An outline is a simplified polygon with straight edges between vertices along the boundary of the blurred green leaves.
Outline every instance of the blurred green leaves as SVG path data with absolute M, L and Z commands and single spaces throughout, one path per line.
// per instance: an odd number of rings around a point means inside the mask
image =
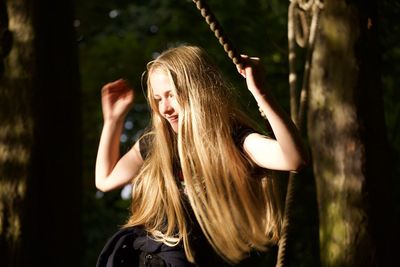
M 158 53 L 171 46 L 187 43 L 201 46 L 206 49 L 236 88 L 243 105 L 249 109 L 249 113 L 258 119 L 258 109 L 246 89 L 244 82 L 195 7 L 191 0 L 118 0 L 108 1 L 86 0 L 76 2 L 76 17 L 75 24 L 79 46 L 82 89 L 84 143 L 84 208 L 83 221 L 85 240 L 85 253 L 84 266 L 93 266 L 97 256 L 106 240 L 124 221 L 128 214 L 129 201 L 122 200 L 119 192 L 106 193 L 100 198 L 94 186 L 94 164 L 102 123 L 100 100 L 100 89 L 103 84 L 122 77 L 128 80 L 136 92 L 136 104 L 127 118 L 133 124 L 125 129 L 126 139 L 121 145 L 123 152 L 130 148 L 138 132 L 146 126 L 149 116 L 141 84 L 141 77 L 147 62 L 153 59 Z M 289 111 L 287 47 L 287 8 L 290 1 L 268 0 L 256 0 L 252 1 L 240 0 L 209 0 L 208 3 L 225 31 L 239 52 L 261 58 L 265 66 L 268 86 L 283 107 Z M 383 63 L 382 67 L 387 121 L 390 139 L 394 152 L 400 152 L 400 138 L 397 137 L 400 126 L 400 115 L 399 92 L 396 87 L 399 83 L 400 69 L 397 63 L 400 56 L 400 50 L 396 45 L 399 41 L 399 23 L 394 23 L 400 14 L 399 4 L 384 1 L 381 5 L 381 11 L 388 15 L 381 16 L 384 25 L 382 33 Z M 307 239 L 307 231 L 317 222 L 312 218 L 307 220 L 307 208 L 303 207 L 298 213 L 300 223 L 299 230 L 299 239 Z M 308 240 L 304 240 L 295 244 L 294 250 L 299 251 L 308 246 L 303 262 L 314 262 L 312 253 L 317 250 L 317 245 Z M 298 73 L 302 74 L 303 64 L 299 54 Z M 302 202 L 316 205 L 315 200 L 306 199 Z M 311 191 L 308 186 L 303 191 Z M 310 178 L 308 184 L 313 184 Z M 301 259 L 300 253 L 296 258 Z

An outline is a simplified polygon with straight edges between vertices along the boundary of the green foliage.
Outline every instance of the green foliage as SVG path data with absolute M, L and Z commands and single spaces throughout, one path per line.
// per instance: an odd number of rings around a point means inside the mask
M 255 118 L 259 118 L 256 105 L 245 88 L 244 82 L 195 7 L 191 0 L 122 0 L 104 1 L 86 0 L 77 2 L 76 28 L 78 35 L 83 93 L 84 149 L 84 207 L 83 222 L 85 242 L 85 253 L 84 266 L 93 266 L 100 250 L 107 238 L 123 223 L 128 214 L 129 201 L 122 200 L 118 192 L 106 193 L 100 198 L 94 187 L 94 163 L 102 122 L 100 99 L 100 88 L 105 83 L 122 77 L 129 80 L 136 92 L 136 105 L 127 118 L 134 123 L 132 128 L 126 129 L 127 141 L 121 144 L 124 151 L 129 148 L 138 132 L 146 126 L 148 117 L 144 96 L 142 92 L 140 77 L 145 68 L 146 63 L 165 48 L 184 43 L 199 45 L 206 49 L 237 89 L 243 104 Z M 209 0 L 208 3 L 239 52 L 260 57 L 264 63 L 269 88 L 284 108 L 289 111 L 288 89 L 287 36 L 287 7 L 290 1 L 268 0 L 256 0 L 252 1 L 240 0 Z M 394 85 L 399 84 L 400 70 L 397 64 L 400 54 L 398 46 L 399 27 L 397 23 L 393 23 L 400 14 L 398 4 L 385 1 L 382 5 L 383 35 L 383 76 L 386 111 L 390 144 L 394 154 L 400 151 L 400 139 L 398 135 L 400 124 L 400 104 L 394 100 L 399 99 L 399 92 Z M 290 252 L 294 266 L 318 266 L 317 220 L 314 184 L 312 178 L 298 178 L 302 180 L 294 217 L 295 223 L 291 240 Z M 274 264 L 261 259 L 256 263 L 262 266 L 270 266 Z M 300 55 L 298 68 L 301 75 L 302 65 Z M 394 173 L 400 174 L 400 170 L 398 166 Z M 313 176 L 310 169 L 307 177 Z
M 400 16 L 400 2 L 386 0 L 380 2 L 379 11 L 380 25 L 380 38 L 382 49 L 382 64 L 381 66 L 383 87 L 384 105 L 388 140 L 391 153 L 391 160 L 393 185 L 393 203 L 400 203 L 400 181 L 396 178 L 400 176 L 400 161 L 399 157 L 400 153 L 400 101 L 399 103 L 400 95 L 399 87 L 400 81 L 400 67 L 398 63 L 400 60 L 400 49 L 399 45 L 400 27 L 398 20 Z M 400 221 L 400 209 L 398 205 L 394 205 L 395 209 L 394 213 L 395 225 L 399 225 Z
M 88 0 L 78 4 L 76 24 L 80 46 L 80 56 L 83 94 L 84 126 L 85 190 L 84 215 L 83 222 L 85 237 L 85 250 L 84 266 L 93 266 L 97 256 L 106 239 L 123 223 L 128 214 L 129 202 L 121 200 L 118 193 L 107 193 L 101 198 L 97 198 L 93 183 L 94 177 L 94 161 L 102 122 L 100 102 L 100 88 L 104 83 L 122 77 L 128 79 L 136 91 L 137 103 L 128 119 L 134 121 L 134 127 L 126 132 L 130 139 L 121 146 L 127 150 L 135 137 L 131 137 L 146 125 L 148 114 L 141 112 L 146 101 L 141 93 L 140 75 L 145 69 L 145 64 L 155 55 L 168 47 L 184 43 L 199 45 L 207 50 L 236 88 L 243 105 L 249 109 L 249 113 L 258 118 L 258 110 L 254 101 L 245 88 L 244 82 L 195 7 L 191 0 L 174 1 L 170 0 L 129 1 L 125 0 L 102 2 Z M 287 3 L 277 0 L 265 1 L 259 0 L 250 2 L 243 0 L 231 1 L 211 0 L 208 3 L 226 32 L 240 53 L 261 57 L 264 63 L 269 88 L 284 108 L 289 111 L 287 76 Z M 308 258 L 312 259 L 315 250 L 308 248 L 314 244 L 307 236 L 314 224 L 305 222 L 302 226 L 301 235 L 292 239 L 304 240 L 293 247 L 291 254 L 301 254 L 308 251 Z M 266 254 L 258 254 L 243 262 L 239 266 L 273 266 L 276 258 L 276 250 Z M 313 190 L 309 183 L 304 185 L 309 190 Z M 307 264 L 314 261 L 302 259 Z
M 167 47 L 185 43 L 199 45 L 206 49 L 237 89 L 245 107 L 249 108 L 251 114 L 259 117 L 256 105 L 245 88 L 244 82 L 194 5 L 190 0 L 171 1 L 167 0 L 129 1 L 125 0 L 100 2 L 87 0 L 82 2 L 77 2 L 77 17 L 75 22 L 78 35 L 83 93 L 84 129 L 84 151 L 85 169 L 84 178 L 85 196 L 83 221 L 85 245 L 84 266 L 93 266 L 97 256 L 107 237 L 121 225 L 129 214 L 128 210 L 129 202 L 121 200 L 118 193 L 105 193 L 103 197 L 97 199 L 94 184 L 94 163 L 102 122 L 100 99 L 100 88 L 105 83 L 122 77 L 129 80 L 136 92 L 136 104 L 128 119 L 133 122 L 133 128 L 125 131 L 129 140 L 121 145 L 125 151 L 133 142 L 136 133 L 146 125 L 148 118 L 145 106 L 145 99 L 142 93 L 140 78 L 147 62 Z M 239 1 L 215 0 L 208 3 L 237 48 L 242 53 L 261 57 L 265 65 L 270 88 L 283 105 L 288 111 L 286 28 L 286 4 L 276 0 L 272 1 Z

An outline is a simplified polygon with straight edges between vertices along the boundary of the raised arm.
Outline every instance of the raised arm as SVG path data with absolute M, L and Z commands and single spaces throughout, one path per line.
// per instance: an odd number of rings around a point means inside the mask
M 95 183 L 97 188 L 102 191 L 108 191 L 122 186 L 130 182 L 130 180 L 136 176 L 143 163 L 142 158 L 140 154 L 139 143 L 137 143 L 120 159 L 120 137 L 123 127 L 124 120 L 126 115 L 133 103 L 134 95 L 133 91 L 124 80 L 121 79 L 107 84 L 102 88 L 102 107 L 104 123 L 97 154 L 95 174 Z
M 260 167 L 278 170 L 292 171 L 297 170 L 307 163 L 309 155 L 294 124 L 290 118 L 276 102 L 271 94 L 265 87 L 264 71 L 261 65 L 259 58 L 251 58 L 246 56 L 242 56 L 245 68 L 238 70 L 241 75 L 246 78 L 246 83 L 249 90 L 252 94 L 269 122 L 276 139 L 272 139 L 256 133 L 248 135 L 244 141 L 244 149 L 251 159 Z

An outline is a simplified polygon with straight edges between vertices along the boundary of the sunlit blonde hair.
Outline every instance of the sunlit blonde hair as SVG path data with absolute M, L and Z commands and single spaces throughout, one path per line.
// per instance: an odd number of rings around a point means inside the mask
M 158 240 L 172 246 L 183 242 L 187 258 L 193 262 L 194 255 L 189 242 L 190 228 L 186 211 L 174 172 L 174 161 L 179 163 L 183 174 L 190 205 L 203 232 L 217 253 L 229 262 L 235 263 L 243 259 L 252 248 L 264 250 L 267 244 L 278 241 L 281 218 L 280 201 L 276 184 L 272 178 L 255 175 L 254 166 L 233 140 L 233 132 L 238 125 L 248 125 L 249 121 L 237 107 L 229 87 L 224 81 L 219 71 L 211 62 L 203 50 L 192 46 L 183 46 L 167 50 L 148 65 L 147 76 L 148 99 L 152 112 L 152 128 L 149 135 L 151 145 L 148 156 L 139 174 L 133 181 L 131 216 L 126 226 L 142 226 Z M 149 78 L 155 70 L 164 72 L 169 78 L 174 87 L 177 99 L 180 106 L 178 133 L 174 133 L 168 122 L 160 114 L 154 98 Z

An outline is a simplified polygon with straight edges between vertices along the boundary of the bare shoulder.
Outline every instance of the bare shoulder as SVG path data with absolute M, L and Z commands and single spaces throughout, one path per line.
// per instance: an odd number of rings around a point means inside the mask
M 277 145 L 277 141 L 274 139 L 265 135 L 258 133 L 254 132 L 247 135 L 244 140 L 243 145 L 245 151 L 248 152 L 256 151 L 260 149 L 265 149 L 271 146 L 273 146 Z
M 266 136 L 259 133 L 252 133 L 247 135 L 245 139 L 243 144 L 243 148 L 245 152 L 252 161 L 259 166 L 264 168 L 275 169 L 281 169 L 277 163 L 276 160 L 282 156 L 280 148 L 278 142 L 274 139 Z

